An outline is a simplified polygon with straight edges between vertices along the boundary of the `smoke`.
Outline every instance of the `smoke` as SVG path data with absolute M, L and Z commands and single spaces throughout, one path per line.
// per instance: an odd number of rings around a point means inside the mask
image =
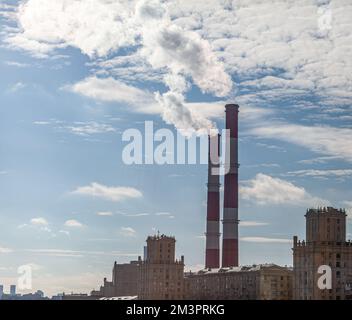
M 155 95 L 156 99 L 163 107 L 163 119 L 166 123 L 175 125 L 174 126 L 178 129 L 180 133 L 187 137 L 191 137 L 194 133 L 198 135 L 207 134 L 213 134 L 217 133 L 213 123 L 207 119 L 192 111 L 185 106 L 184 96 L 182 94 L 172 91 L 168 92 L 163 94 L 157 93 Z
M 142 46 L 141 53 L 153 68 L 167 70 L 164 79 L 164 83 L 170 90 L 164 94 L 156 93 L 156 99 L 163 107 L 163 118 L 168 124 L 172 124 L 184 134 L 188 136 L 193 133 L 203 134 L 216 127 L 213 123 L 195 112 L 190 111 L 185 105 L 185 93 L 191 88 L 190 81 L 197 85 L 203 93 L 209 93 L 219 97 L 224 97 L 230 94 L 232 87 L 231 77 L 225 72 L 223 64 L 218 61 L 210 46 L 209 42 L 201 38 L 196 32 L 183 30 L 180 26 L 173 24 L 165 6 L 159 0 L 143 0 L 136 5 L 136 21 L 142 25 Z

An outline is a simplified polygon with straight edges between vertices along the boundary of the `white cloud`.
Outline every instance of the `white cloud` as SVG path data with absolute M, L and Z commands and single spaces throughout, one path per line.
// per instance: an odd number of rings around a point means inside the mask
M 343 178 L 348 177 L 352 175 L 352 169 L 343 169 L 327 170 L 323 170 L 307 169 L 305 170 L 289 171 L 286 175 L 290 176 L 309 177 L 317 177 L 334 178 L 332 177 Z
M 108 124 L 99 123 L 90 121 L 92 122 L 76 122 L 72 125 L 62 126 L 58 128 L 60 129 L 64 129 L 76 135 L 83 136 L 87 136 L 95 134 L 100 134 L 107 133 L 116 132 L 115 128 Z
M 134 188 L 130 187 L 111 187 L 99 184 L 99 183 L 94 182 L 87 186 L 79 187 L 71 193 L 73 194 L 90 196 L 112 201 L 117 202 L 132 198 L 138 198 L 142 197 L 142 193 L 138 190 Z
M 30 221 L 32 225 L 42 226 L 46 226 L 48 225 L 48 221 L 44 218 L 40 217 L 36 218 L 32 218 Z
M 92 255 L 101 256 L 99 255 L 114 256 L 121 256 L 126 257 L 133 256 L 137 256 L 137 253 L 125 253 L 117 251 L 92 251 L 82 250 L 60 249 L 48 249 L 45 248 L 41 249 L 26 249 L 23 251 L 34 253 L 46 255 L 70 256 L 74 256 L 78 255 L 79 256 Z
M 21 224 L 17 226 L 18 229 L 22 229 L 28 227 L 28 224 L 24 223 L 25 224 Z
M 13 252 L 13 250 L 9 248 L 3 247 L 0 246 L 0 254 L 4 254 Z
M 142 111 L 144 113 L 160 113 L 161 109 L 157 104 L 153 94 L 151 93 L 132 86 L 110 77 L 106 78 L 100 78 L 93 76 L 94 77 L 89 77 L 73 85 L 66 88 L 76 93 L 98 100 L 108 102 L 116 102 L 129 105 L 131 111 L 134 112 Z
M 282 204 L 286 204 L 304 206 L 313 206 L 329 204 L 329 202 L 311 195 L 302 187 L 296 186 L 290 182 L 277 178 L 272 177 L 261 173 L 258 173 L 254 179 L 246 182 L 240 189 L 240 194 L 243 199 L 253 201 L 261 205 L 273 204 L 275 205 Z
M 162 115 L 167 122 L 174 123 L 180 128 L 209 128 L 213 128 L 213 123 L 206 119 L 222 119 L 224 116 L 224 105 L 227 101 L 189 103 L 185 101 L 182 94 L 168 93 L 162 96 L 157 94 L 156 98 L 152 93 L 124 83 L 111 77 L 105 78 L 93 77 L 89 77 L 73 85 L 64 87 L 71 91 L 96 100 L 108 102 L 117 102 L 129 107 L 128 111 L 147 114 L 157 114 Z M 245 105 L 241 107 L 240 117 L 242 121 L 247 121 L 259 119 L 273 112 L 270 110 L 253 106 Z M 168 105 L 164 111 L 163 107 L 164 104 Z M 175 106 L 175 110 L 170 110 L 174 108 Z
M 26 263 L 25 265 L 30 267 L 33 271 L 39 271 L 43 269 L 44 268 L 43 266 L 36 263 Z
M 266 222 L 252 221 L 240 221 L 240 226 L 243 227 L 250 227 L 265 226 L 270 224 Z
M 70 257 L 79 258 L 87 256 L 113 256 L 130 257 L 134 257 L 138 255 L 137 253 L 127 253 L 116 251 L 92 251 L 82 250 L 60 249 L 49 249 L 43 248 L 45 249 L 26 249 L 23 251 L 27 252 L 34 253 L 42 255 L 60 257 Z
M 332 156 L 337 156 L 347 161 L 352 162 L 352 139 L 348 138 L 352 136 L 352 129 L 346 128 L 337 128 L 329 126 L 305 126 L 299 125 L 278 123 L 273 126 L 260 126 L 251 129 L 249 133 L 255 135 L 260 138 L 264 138 L 277 139 L 281 140 L 305 147 L 316 153 Z
M 8 66 L 11 66 L 21 68 L 25 68 L 30 66 L 29 64 L 25 63 L 23 63 L 15 61 L 5 61 L 4 64 Z
M 76 220 L 72 219 L 71 220 L 67 220 L 64 224 L 64 226 L 72 228 L 79 228 L 83 227 L 83 224 Z
M 154 214 L 157 216 L 166 217 L 170 219 L 174 219 L 175 217 L 172 213 L 168 212 L 158 212 Z
M 135 33 L 131 25 L 130 17 L 132 16 L 133 2 L 129 1 L 80 0 L 72 1 L 58 0 L 49 2 L 45 0 L 31 0 L 20 3 L 17 14 L 18 31 L 8 36 L 7 42 L 10 46 L 24 49 L 29 51 L 36 55 L 44 56 L 56 49 L 71 46 L 79 48 L 84 53 L 91 57 L 98 56 L 105 56 L 120 47 L 134 44 Z
M 113 216 L 113 213 L 109 211 L 100 211 L 102 212 L 97 212 L 97 215 L 100 216 Z
M 27 85 L 25 83 L 21 82 L 18 82 L 14 84 L 14 86 L 13 84 L 9 90 L 11 93 L 15 93 L 25 88 L 26 88 Z
M 155 214 L 155 215 L 160 216 L 168 216 L 173 215 L 169 212 L 158 212 L 156 213 Z
M 127 214 L 124 216 L 131 217 L 139 217 L 148 216 L 151 214 L 147 213 L 138 213 L 134 214 Z
M 348 219 L 352 220 L 352 201 L 343 201 L 343 205 L 346 206 L 346 210 L 347 216 Z
M 293 5 L 291 1 L 228 1 L 218 0 L 196 1 L 123 1 L 88 0 L 64 1 L 28 0 L 20 5 L 15 17 L 18 27 L 9 29 L 6 40 L 10 46 L 27 50 L 37 55 L 43 56 L 58 48 L 72 46 L 79 49 L 93 59 L 97 56 L 101 58 L 99 62 L 109 65 L 98 71 L 112 73 L 114 68 L 109 61 L 116 61 L 116 57 L 106 58 L 109 53 L 116 53 L 120 47 L 143 46 L 130 54 L 136 62 L 142 57 L 153 65 L 153 78 L 157 69 L 163 69 L 158 73 L 184 74 L 187 81 L 192 78 L 195 84 L 205 91 L 209 90 L 218 95 L 227 94 L 231 82 L 225 73 L 230 73 L 240 79 L 244 77 L 242 87 L 248 86 L 255 90 L 253 97 L 257 96 L 274 98 L 300 94 L 313 93 L 327 105 L 333 106 L 339 103 L 349 105 L 351 96 L 350 91 L 352 76 L 352 62 L 347 53 L 351 50 L 352 7 L 348 1 L 324 1 L 298 0 Z M 119 67 L 118 74 L 119 80 L 125 76 L 131 78 L 130 67 L 134 81 L 140 73 L 140 79 L 145 79 L 144 64 L 139 62 L 126 68 Z M 328 27 L 320 22 L 326 13 L 331 14 L 331 23 Z
M 51 122 L 49 121 L 34 121 L 33 124 L 43 126 L 51 124 Z
M 70 232 L 66 230 L 59 230 L 59 233 L 66 234 L 64 235 L 69 236 L 70 234 Z
M 290 239 L 272 238 L 264 237 L 241 237 L 240 240 L 245 242 L 262 243 L 275 243 L 288 244 L 292 243 L 292 240 Z
M 317 157 L 310 159 L 306 159 L 298 161 L 299 163 L 304 164 L 324 164 L 328 162 L 329 161 L 342 159 L 338 156 L 323 156 L 321 157 Z
M 207 119 L 223 119 L 225 110 L 224 109 L 224 105 L 230 101 L 220 100 L 222 101 L 210 102 L 186 102 L 185 104 L 190 111 L 196 114 L 200 114 L 202 116 Z M 257 107 L 246 103 L 240 106 L 240 111 L 239 115 L 240 121 L 248 122 L 256 120 L 261 119 L 273 113 L 273 111 L 268 109 Z
M 227 2 L 216 0 L 210 0 L 206 2 L 194 2 L 176 1 L 171 4 L 173 15 L 182 18 L 182 24 L 189 28 L 197 28 L 204 37 L 209 40 L 219 56 L 223 58 L 227 67 L 233 73 L 241 75 L 251 76 L 257 80 L 252 81 L 253 88 L 258 92 L 262 91 L 271 94 L 275 91 L 282 97 L 288 94 L 289 89 L 302 92 L 313 91 L 327 100 L 334 94 L 333 101 L 339 96 L 347 98 L 351 81 L 351 72 L 352 63 L 344 52 L 351 49 L 351 21 L 352 7 L 348 1 L 326 1 L 327 12 L 331 13 L 332 20 L 330 28 L 322 28 L 319 22 L 322 18 L 320 9 L 325 5 L 321 2 L 306 0 L 295 1 L 294 5 L 289 1 L 245 1 Z M 185 24 L 185 17 L 192 21 Z M 339 88 L 338 92 L 333 88 Z
M 95 77 L 88 78 L 70 87 L 73 92 L 79 93 L 95 99 L 128 103 L 137 109 L 140 104 L 145 113 L 149 110 L 153 113 L 157 111 L 162 114 L 163 118 L 167 123 L 172 124 L 177 128 L 183 130 L 191 130 L 202 133 L 206 130 L 213 127 L 212 123 L 198 114 L 192 113 L 185 105 L 184 91 L 189 89 L 188 78 L 192 79 L 195 84 L 203 91 L 218 96 L 226 96 L 231 92 L 232 84 L 230 76 L 226 73 L 223 65 L 212 51 L 209 42 L 201 38 L 198 33 L 184 29 L 172 23 L 165 4 L 158 1 L 139 1 L 136 6 L 135 26 L 139 31 L 142 47 L 139 51 L 140 55 L 151 64 L 153 68 L 165 73 L 164 82 L 171 90 L 165 94 L 156 93 L 156 99 L 149 94 L 138 89 L 127 85 L 112 78 L 99 79 Z M 157 101 L 162 108 L 162 112 L 158 110 Z
M 27 229 L 38 231 L 38 230 L 41 231 L 48 233 L 51 237 L 56 237 L 56 233 L 49 227 L 49 223 L 45 218 L 41 217 L 35 217 L 37 218 L 32 218 L 29 223 L 29 224 L 26 223 L 18 225 L 17 228 L 20 229 L 29 228 Z
M 118 214 L 126 217 L 137 217 L 150 216 L 150 213 L 145 212 L 139 213 L 131 213 L 123 212 L 119 211 Z
M 116 132 L 116 130 L 111 124 L 102 122 L 90 121 L 81 121 L 69 122 L 53 119 L 44 121 L 42 120 L 38 121 L 34 121 L 33 124 L 39 126 L 49 126 L 58 131 L 68 132 L 72 134 L 84 137 L 88 137 L 92 135 L 112 133 Z
M 137 234 L 136 230 L 132 229 L 134 228 L 128 227 L 121 227 L 120 232 L 120 234 L 126 237 L 135 237 Z
M 344 204 L 348 206 L 352 207 L 352 201 L 344 201 Z

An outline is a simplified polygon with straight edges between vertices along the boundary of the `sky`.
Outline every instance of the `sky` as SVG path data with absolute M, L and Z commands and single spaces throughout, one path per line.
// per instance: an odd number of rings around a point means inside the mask
M 305 222 L 304 217 L 307 208 L 318 206 L 346 208 L 348 215 L 348 237 L 351 237 L 352 199 L 352 115 L 351 111 L 352 65 L 352 3 L 348 0 L 287 0 L 251 1 L 211 0 L 204 1 L 118 0 L 33 0 L 19 1 L 1 0 L 0 8 L 0 281 L 8 292 L 10 284 L 17 283 L 19 266 L 31 265 L 33 278 L 33 291 L 40 289 L 49 295 L 61 292 L 87 292 L 100 286 L 104 277 L 110 278 L 113 261 L 127 262 L 142 254 L 147 236 L 158 232 L 175 236 L 177 241 L 177 256 L 185 255 L 186 269 L 197 270 L 204 264 L 207 164 L 125 164 L 122 155 L 127 143 L 122 138 L 127 129 L 138 129 L 145 137 L 145 121 L 152 121 L 155 130 L 165 128 L 175 132 L 200 136 L 212 128 L 224 129 L 224 105 L 229 102 L 240 104 L 239 158 L 240 162 L 240 264 L 274 263 L 292 266 L 291 246 L 294 234 L 304 239 Z

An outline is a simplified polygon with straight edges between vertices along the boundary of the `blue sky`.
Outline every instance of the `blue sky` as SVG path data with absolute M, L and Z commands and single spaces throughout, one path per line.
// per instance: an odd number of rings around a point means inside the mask
M 144 121 L 154 121 L 154 128 L 185 129 L 197 131 L 217 126 L 220 130 L 224 125 L 223 105 L 230 101 L 240 104 L 240 178 L 241 184 L 240 215 L 240 264 L 272 262 L 284 265 L 291 265 L 291 239 L 294 234 L 304 239 L 304 215 L 306 208 L 320 204 L 346 208 L 350 212 L 352 205 L 351 178 L 352 174 L 351 109 L 352 63 L 351 4 L 347 1 L 299 1 L 293 5 L 286 0 L 258 2 L 246 6 L 242 1 L 211 0 L 204 4 L 194 1 L 120 1 L 112 3 L 101 0 L 77 1 L 0 1 L 0 129 L 0 284 L 17 283 L 17 267 L 30 263 L 33 268 L 33 286 L 50 294 L 66 291 L 88 291 L 99 286 L 104 276 L 110 277 L 113 261 L 126 262 L 142 254 L 145 238 L 157 230 L 177 237 L 177 255 L 185 255 L 187 268 L 197 269 L 203 264 L 207 165 L 125 165 L 122 160 L 122 133 L 129 128 L 144 130 Z

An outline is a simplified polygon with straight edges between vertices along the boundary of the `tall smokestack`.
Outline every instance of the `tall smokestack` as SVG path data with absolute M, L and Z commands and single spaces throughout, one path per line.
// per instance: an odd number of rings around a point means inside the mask
M 208 182 L 207 186 L 208 190 L 207 197 L 207 214 L 206 237 L 206 249 L 205 268 L 220 268 L 220 231 L 219 233 L 220 225 L 220 192 L 219 173 L 220 165 L 219 161 L 220 149 L 220 135 L 214 135 L 209 137 L 208 171 Z
M 230 137 L 230 141 L 226 143 L 226 156 L 225 169 L 227 169 L 224 181 L 224 200 L 223 223 L 223 242 L 222 267 L 227 267 L 238 266 L 238 222 L 239 224 L 238 215 L 238 171 L 239 167 L 238 160 L 238 120 L 239 106 L 235 104 L 229 104 L 225 106 L 226 112 L 226 129 L 229 130 Z

